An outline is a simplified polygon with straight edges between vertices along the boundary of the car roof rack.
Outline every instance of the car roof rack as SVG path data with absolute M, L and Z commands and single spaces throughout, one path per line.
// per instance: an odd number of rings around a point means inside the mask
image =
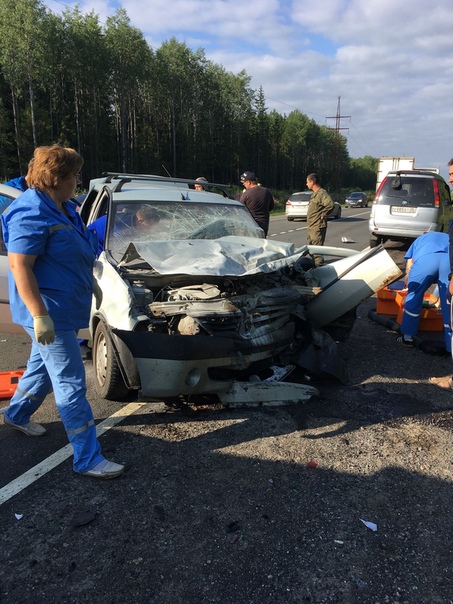
M 122 190 L 123 185 L 132 182 L 142 181 L 145 182 L 162 182 L 178 184 L 202 184 L 203 187 L 217 187 L 223 192 L 224 196 L 229 197 L 228 191 L 231 187 L 222 183 L 217 183 L 206 181 L 201 181 L 194 179 L 168 177 L 164 176 L 113 172 L 105 172 L 101 175 L 107 178 L 106 183 L 111 183 L 116 180 L 118 180 L 118 182 L 114 188 L 114 191 L 118 192 Z

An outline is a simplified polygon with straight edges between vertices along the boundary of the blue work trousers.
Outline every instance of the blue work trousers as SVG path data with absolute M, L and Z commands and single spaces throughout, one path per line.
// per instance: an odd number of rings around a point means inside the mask
M 450 307 L 447 303 L 448 279 L 448 275 L 450 271 L 450 262 L 448 253 L 437 253 L 426 254 L 422 257 L 417 259 L 412 266 L 409 273 L 408 284 L 408 292 L 406 297 L 404 311 L 401 326 L 401 333 L 412 336 L 417 334 L 421 314 L 424 295 L 426 291 L 433 283 L 437 282 L 438 286 L 444 327 L 445 345 L 448 352 L 451 352 L 451 340 Z
M 19 382 L 15 393 L 5 414 L 11 422 L 21 425 L 27 424 L 33 414 L 41 405 L 52 388 L 58 410 L 74 452 L 73 467 L 76 472 L 87 472 L 104 459 L 99 442 L 96 437 L 96 430 L 92 410 L 86 397 L 85 372 L 76 331 L 56 331 L 54 343 L 44 346 L 37 343 L 33 328 L 24 328 L 32 340 L 31 354 L 25 372 Z

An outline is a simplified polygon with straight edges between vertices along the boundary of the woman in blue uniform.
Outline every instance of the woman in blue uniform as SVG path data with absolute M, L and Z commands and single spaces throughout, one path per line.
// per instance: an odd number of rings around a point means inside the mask
M 6 424 L 30 436 L 43 436 L 46 432 L 45 428 L 30 419 L 52 388 L 61 418 L 74 451 L 73 467 L 77 473 L 98 478 L 113 478 L 124 472 L 124 466 L 107 460 L 103 457 L 96 433 L 92 410 L 86 398 L 85 373 L 76 331 L 88 325 L 93 291 L 100 296 L 99 288 L 93 279 L 93 268 L 97 247 L 96 236 L 85 228 L 74 203 L 68 200 L 73 196 L 83 160 L 75 150 L 54 145 L 36 148 L 27 175 L 28 190 L 13 202 L 2 215 L 3 235 L 8 252 L 10 305 L 13 321 L 23 326 L 32 341 L 31 353 L 27 366 L 4 417 Z

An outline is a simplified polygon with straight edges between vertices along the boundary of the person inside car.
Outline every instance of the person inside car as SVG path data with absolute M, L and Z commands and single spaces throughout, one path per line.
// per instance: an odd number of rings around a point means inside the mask
M 117 233 L 124 229 L 132 229 L 135 235 L 139 237 L 146 235 L 160 223 L 160 217 L 156 210 L 149 205 L 143 204 L 134 214 L 130 214 L 126 211 L 116 214 L 121 218 L 115 222 L 114 229 Z M 97 255 L 99 256 L 105 248 L 105 240 L 107 220 L 107 214 L 105 214 L 88 225 L 88 229 L 96 233 L 98 240 L 98 248 Z M 134 239 L 131 232 L 130 231 L 131 239 Z

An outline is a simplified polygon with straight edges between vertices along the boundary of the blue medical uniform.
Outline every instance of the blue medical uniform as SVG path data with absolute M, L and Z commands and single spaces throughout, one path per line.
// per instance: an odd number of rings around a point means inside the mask
M 438 232 L 430 232 L 418 237 L 412 244 L 405 255 L 405 260 L 412 258 L 413 264 L 410 270 L 408 280 L 408 288 L 401 326 L 401 333 L 412 336 L 417 334 L 424 294 L 434 282 L 438 284 L 444 328 L 445 343 L 447 351 L 451 351 L 450 307 L 447 303 L 447 295 L 449 282 L 448 277 L 450 270 L 449 245 L 449 234 Z
M 98 248 L 97 255 L 100 255 L 104 249 L 105 243 L 105 238 L 107 219 L 107 214 L 105 214 L 99 218 L 88 225 L 88 229 L 96 233 L 98 238 Z
M 55 327 L 55 342 L 45 347 L 36 341 L 33 326 L 33 318 L 18 293 L 13 276 L 9 272 L 9 285 L 10 305 L 13 321 L 23 326 L 32 339 L 32 349 L 25 373 L 20 380 L 15 393 L 5 414 L 11 422 L 21 425 L 27 424 L 32 414 L 39 408 L 47 394 L 53 389 L 57 407 L 74 451 L 74 471 L 87 472 L 104 459 L 97 438 L 92 410 L 86 398 L 85 371 L 77 338 L 77 330 L 88 326 L 92 299 L 93 266 L 97 249 L 97 236 L 86 229 L 73 202 L 65 202 L 64 206 L 68 216 L 61 212 L 46 194 L 37 190 L 29 189 L 7 208 L 2 217 L 4 239 L 8 252 L 37 256 L 33 268 L 41 296 Z
M 24 175 L 13 179 L 4 183 L 6 185 L 21 191 L 26 191 L 28 188 Z M 8 197 L 0 195 L 0 214 L 11 204 L 13 200 Z

